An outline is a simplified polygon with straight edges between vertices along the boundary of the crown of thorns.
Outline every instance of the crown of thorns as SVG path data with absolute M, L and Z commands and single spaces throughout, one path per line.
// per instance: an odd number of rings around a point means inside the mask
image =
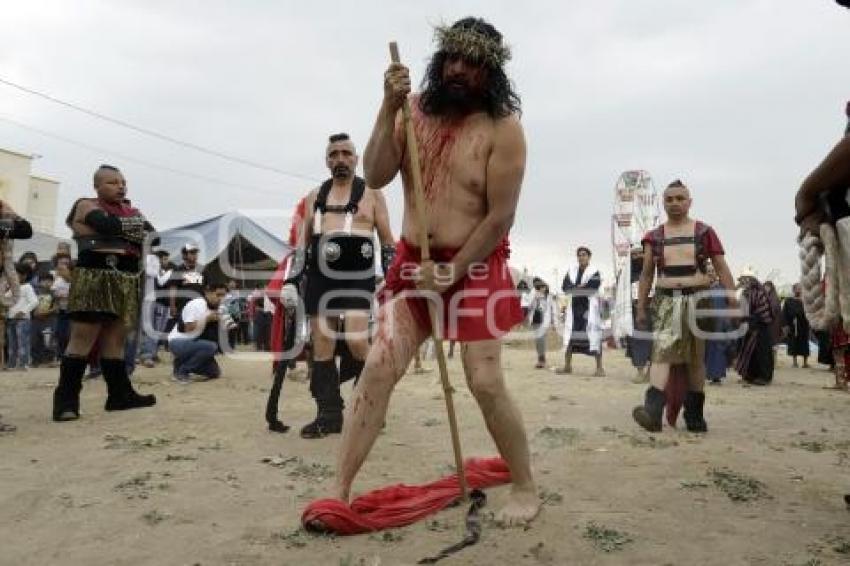
M 481 33 L 474 29 L 462 28 L 456 28 L 443 25 L 435 27 L 435 40 L 441 51 L 452 54 L 458 54 L 472 61 L 479 61 L 494 66 L 501 66 L 511 58 L 511 52 L 509 47 L 502 44 L 498 41 Z

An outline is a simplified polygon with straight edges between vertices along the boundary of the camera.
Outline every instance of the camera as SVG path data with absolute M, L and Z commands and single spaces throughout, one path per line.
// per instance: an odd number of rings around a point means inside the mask
M 235 321 L 232 316 L 224 306 L 220 306 L 218 310 L 219 318 L 219 323 L 225 330 L 230 331 L 235 329 L 238 325 Z
M 12 231 L 14 227 L 14 221 L 10 218 L 0 218 L 0 238 L 6 238 Z

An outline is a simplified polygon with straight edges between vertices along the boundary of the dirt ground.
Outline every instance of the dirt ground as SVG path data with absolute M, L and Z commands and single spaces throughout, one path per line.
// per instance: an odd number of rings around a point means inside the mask
M 411 565 L 462 538 L 462 508 L 450 509 L 418 524 L 390 532 L 346 538 L 317 538 L 299 531 L 299 516 L 307 502 L 326 493 L 330 484 L 339 436 L 310 441 L 300 439 L 296 429 L 312 418 L 313 410 L 305 382 L 286 382 L 283 398 L 283 421 L 295 426 L 286 436 L 267 432 L 262 417 L 269 377 L 267 362 L 225 360 L 223 379 L 184 386 L 172 382 L 166 365 L 137 371 L 137 388 L 159 396 L 155 409 L 104 413 L 105 387 L 100 379 L 84 384 L 82 420 L 58 425 L 49 420 L 51 393 L 58 370 L 0 373 L 0 413 L 19 430 L 0 435 L 0 565 L 290 565 Z M 630 419 L 631 408 L 642 399 L 644 386 L 629 383 L 634 373 L 620 351 L 606 351 L 607 378 L 592 378 L 592 359 L 580 357 L 571 377 L 533 369 L 534 352 L 522 343 L 507 343 L 503 357 L 508 382 L 524 414 L 533 453 L 533 465 L 546 505 L 529 529 L 502 530 L 486 521 L 481 542 L 442 562 L 446 564 L 579 564 L 820 565 L 850 563 L 850 514 L 841 497 L 850 490 L 850 395 L 821 389 L 830 379 L 824 369 L 791 369 L 783 358 L 771 388 L 743 388 L 734 377 L 708 391 L 709 435 L 701 437 L 670 429 L 654 436 L 641 431 Z M 452 456 L 440 387 L 432 374 L 406 376 L 395 392 L 386 427 L 355 486 L 355 492 L 399 482 L 416 483 L 434 480 L 448 471 Z M 466 456 L 496 454 L 455 358 L 450 363 Z M 489 490 L 491 511 L 505 500 L 507 487 Z

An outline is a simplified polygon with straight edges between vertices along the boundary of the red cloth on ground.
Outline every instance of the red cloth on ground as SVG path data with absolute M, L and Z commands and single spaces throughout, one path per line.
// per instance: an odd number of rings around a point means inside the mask
M 509 240 L 505 236 L 486 260 L 468 273 L 443 294 L 442 323 L 442 339 L 466 342 L 494 339 L 506 334 L 511 328 L 523 320 L 523 316 L 518 295 L 507 262 L 510 252 Z M 397 242 L 395 259 L 387 271 L 379 299 L 382 304 L 400 293 L 416 290 L 415 283 L 409 275 L 420 262 L 420 250 L 402 238 Z M 408 295 L 406 300 L 417 323 L 422 329 L 431 329 L 427 299 Z M 450 262 L 459 250 L 446 248 L 432 248 L 429 252 L 434 263 Z M 452 301 L 452 297 L 463 292 L 459 300 Z
M 400 484 L 379 489 L 357 497 L 350 505 L 338 499 L 323 499 L 314 501 L 307 506 L 302 515 L 302 526 L 314 521 L 322 523 L 328 530 L 338 535 L 353 535 L 406 526 L 444 509 L 460 497 L 457 473 L 428 484 L 413 486 Z M 490 458 L 473 458 L 466 461 L 464 468 L 469 489 L 483 488 L 508 483 L 512 480 L 506 462 L 500 457 Z

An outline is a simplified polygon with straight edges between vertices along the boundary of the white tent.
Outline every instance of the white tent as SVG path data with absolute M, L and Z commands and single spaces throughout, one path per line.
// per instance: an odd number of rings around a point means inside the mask
M 261 268 L 272 269 L 287 255 L 291 252 L 291 247 L 248 217 L 237 212 L 217 216 L 197 222 L 165 230 L 160 232 L 160 244 L 156 248 L 168 251 L 175 263 L 180 263 L 180 249 L 189 242 L 199 247 L 198 263 L 211 268 L 213 264 L 228 264 L 242 268 L 256 265 Z

